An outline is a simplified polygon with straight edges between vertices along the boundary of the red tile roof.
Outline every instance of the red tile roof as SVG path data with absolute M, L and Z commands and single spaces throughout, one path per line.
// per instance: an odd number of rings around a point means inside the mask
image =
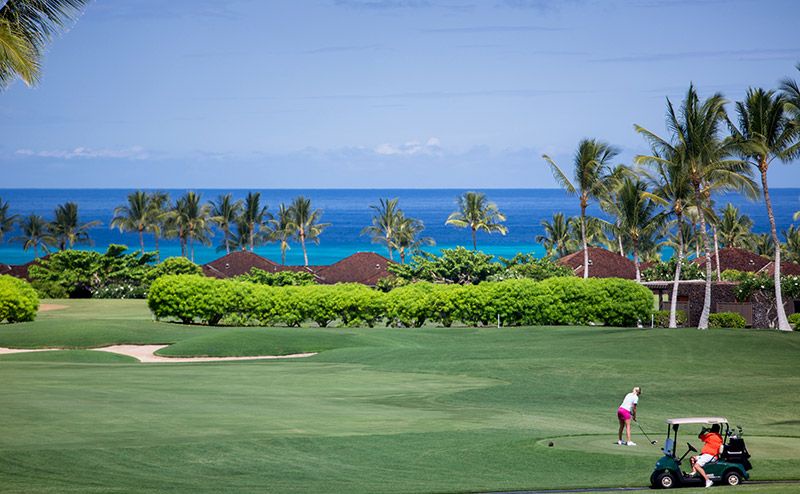
M 749 251 L 737 248 L 723 248 L 719 250 L 719 260 L 721 271 L 732 269 L 740 271 L 753 272 L 759 271 L 767 265 L 770 261 L 769 259 Z M 705 268 L 705 256 L 692 260 L 702 268 Z M 711 257 L 711 263 L 712 269 L 716 270 L 716 255 L 712 250 Z
M 38 263 L 41 259 L 46 259 L 50 255 L 38 258 L 21 265 L 16 265 L 0 264 L 0 274 L 8 275 L 12 276 L 29 281 L 28 272 L 31 265 Z
M 791 262 L 781 262 L 781 276 L 789 275 L 800 276 L 800 264 Z M 770 276 L 774 276 L 774 268 L 775 264 L 774 261 L 770 261 L 770 262 L 758 271 L 758 272 L 762 274 L 766 274 Z
M 589 259 L 589 277 L 604 278 L 614 277 L 628 279 L 635 279 L 635 275 L 636 271 L 634 262 L 625 257 L 602 248 L 594 247 L 588 247 Z M 583 269 L 584 255 L 582 249 L 576 252 L 560 258 L 557 262 L 562 265 L 572 268 L 574 272 L 577 276 L 583 276 Z
M 361 283 L 370 286 L 374 286 L 380 279 L 390 275 L 386 267 L 392 262 L 378 254 L 370 252 L 358 252 L 339 261 L 331 265 L 318 267 L 317 274 L 320 278 L 320 282 L 326 284 L 331 284 L 347 282 Z
M 271 272 L 276 272 L 280 266 L 274 262 L 248 251 L 235 251 L 216 260 L 202 266 L 203 271 L 206 276 L 220 278 L 225 278 L 237 276 L 248 273 L 251 268 L 256 268 Z

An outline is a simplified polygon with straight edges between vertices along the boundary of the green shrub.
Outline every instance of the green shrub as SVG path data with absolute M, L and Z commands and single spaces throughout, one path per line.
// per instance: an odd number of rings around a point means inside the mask
M 273 298 L 274 302 L 272 322 L 279 322 L 291 327 L 299 327 L 309 316 L 311 312 L 307 295 L 310 287 L 302 287 L 288 286 L 273 289 Z
M 147 304 L 157 319 L 172 317 L 176 318 L 185 324 L 197 321 L 216 326 L 225 315 L 242 312 L 247 306 L 246 302 L 251 298 L 252 285 L 228 280 L 221 280 L 195 275 L 166 275 L 155 280 L 151 286 Z
M 666 328 L 669 326 L 669 322 L 670 310 L 660 310 L 654 312 L 654 323 L 655 327 L 659 327 Z M 688 321 L 687 315 L 685 311 L 681 310 L 676 310 L 676 322 L 678 326 L 685 326 Z
M 731 312 L 720 312 L 718 313 L 713 313 L 709 315 L 709 328 L 744 328 L 746 325 L 746 321 L 740 314 Z
M 32 321 L 35 319 L 39 305 L 39 299 L 37 294 L 30 284 L 23 280 L 10 276 L 4 275 L 0 275 L 0 322 L 6 321 L 9 323 Z
M 459 314 L 459 307 L 460 295 L 466 289 L 461 285 L 435 285 L 431 291 L 427 295 L 427 302 L 430 308 L 430 313 L 429 317 L 433 321 L 441 324 L 445 327 L 450 327 Z
M 487 325 L 495 319 L 495 314 L 487 312 L 493 292 L 491 283 L 483 283 L 480 285 L 466 285 L 462 287 L 453 294 L 456 310 L 453 315 L 454 320 L 459 320 L 468 325 L 476 326 L 481 325 Z
M 386 294 L 386 316 L 389 324 L 393 326 L 412 327 L 421 327 L 432 314 L 431 305 L 428 300 L 428 296 L 434 289 L 434 284 L 426 282 L 419 282 L 413 284 L 397 288 Z
M 788 320 L 791 326 L 795 329 L 799 329 L 800 325 L 800 313 L 795 313 L 788 316 Z
M 302 286 L 316 284 L 316 280 L 313 274 L 306 272 L 283 271 L 272 273 L 266 271 L 258 268 L 251 268 L 247 274 L 241 275 L 234 278 L 236 280 L 271 286 Z
M 355 283 L 334 285 L 332 293 L 335 309 L 344 326 L 355 326 L 366 325 L 372 328 L 379 320 L 383 319 L 385 311 L 384 296 L 382 292 L 371 289 L 363 285 Z
M 202 268 L 185 257 L 169 257 L 155 266 L 148 274 L 149 280 L 154 280 L 162 276 L 171 275 L 178 275 L 182 274 L 193 275 L 202 275 L 203 273 Z

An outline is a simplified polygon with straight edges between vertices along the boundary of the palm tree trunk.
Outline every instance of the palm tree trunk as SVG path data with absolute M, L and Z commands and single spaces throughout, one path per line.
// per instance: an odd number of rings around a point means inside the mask
M 672 294 L 670 300 L 670 305 L 669 328 L 677 328 L 677 322 L 676 318 L 677 312 L 677 302 L 679 290 L 679 283 L 681 272 L 683 256 L 683 249 L 682 220 L 680 215 L 678 215 L 678 251 L 677 262 L 673 284 Z
M 777 230 L 768 189 L 767 178 L 767 168 L 766 159 L 762 159 L 761 166 L 761 174 L 763 191 L 769 218 L 772 238 L 775 248 L 774 263 L 775 267 L 774 272 L 774 278 L 777 316 L 777 328 L 782 331 L 792 331 L 791 326 L 788 321 L 783 303 L 782 294 L 781 280 L 780 276 L 781 264 L 780 242 L 777 235 Z
M 399 255 L 400 255 L 401 263 L 402 264 L 406 263 L 405 262 L 405 258 L 406 256 L 404 248 L 400 248 Z
M 254 250 L 254 223 L 250 223 L 249 228 L 249 247 L 251 252 L 255 251 Z
M 624 257 L 624 252 L 621 235 L 618 234 L 617 237 L 618 242 L 619 246 L 619 251 L 620 255 Z
M 471 229 L 473 245 L 473 250 L 477 251 L 476 232 L 475 228 L 473 228 Z
M 138 229 L 138 233 L 139 237 L 141 252 L 144 253 L 144 248 L 143 231 L 143 227 L 140 226 Z
M 158 231 L 154 231 L 154 237 L 156 254 L 156 258 L 157 262 L 160 262 L 159 240 L 159 238 Z
M 284 265 L 286 264 L 286 249 L 287 245 L 285 241 L 281 241 L 281 264 Z
M 703 201 L 699 187 L 695 187 L 695 195 L 700 225 L 699 233 L 705 249 L 706 259 L 706 272 L 705 291 L 703 307 L 698 325 L 698 329 L 704 330 L 708 328 L 708 323 L 711 305 L 711 282 L 712 278 L 711 257 L 711 248 L 706 229 L 705 219 L 703 211 Z
M 640 266 L 638 252 L 638 239 L 632 239 L 633 249 L 633 253 L 636 275 L 636 281 L 641 283 Z
M 188 239 L 189 245 L 189 247 L 190 259 L 193 263 L 194 261 L 194 252 L 193 239 L 193 235 L 191 232 Z
M 588 247 L 586 238 L 585 221 L 585 213 L 586 207 L 582 203 L 581 208 L 581 233 L 583 246 L 584 260 L 584 269 L 583 278 L 588 280 L 589 274 L 589 266 Z
M 715 260 L 717 277 L 717 281 L 721 281 L 721 271 L 719 255 L 719 246 L 717 230 L 716 225 L 711 225 L 712 230 L 713 234 L 715 253 Z
M 393 261 L 393 250 L 391 244 L 391 232 L 387 231 L 385 238 L 386 242 L 386 244 L 389 254 L 389 259 Z
M 305 243 L 305 235 L 303 231 L 301 229 L 300 237 L 301 245 L 304 257 L 304 264 L 307 268 L 308 264 L 308 258 Z
M 226 224 L 223 230 L 224 231 L 225 239 L 226 254 L 230 254 L 230 229 L 228 225 Z

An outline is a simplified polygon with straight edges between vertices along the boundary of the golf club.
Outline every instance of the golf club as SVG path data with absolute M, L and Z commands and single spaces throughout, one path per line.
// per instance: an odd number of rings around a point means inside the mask
M 637 425 L 641 431 L 645 436 L 650 443 L 651 445 L 655 445 L 658 442 L 655 440 L 651 440 L 651 439 L 647 434 L 642 427 L 638 422 L 639 421 L 635 421 Z

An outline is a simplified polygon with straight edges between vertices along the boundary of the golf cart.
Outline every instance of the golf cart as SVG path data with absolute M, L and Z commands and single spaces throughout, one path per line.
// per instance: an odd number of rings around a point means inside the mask
M 731 485 L 738 485 L 744 480 L 750 479 L 748 472 L 752 467 L 749 460 L 750 456 L 741 436 L 741 427 L 737 431 L 732 431 L 726 419 L 721 417 L 697 417 L 693 418 L 675 418 L 667 420 L 667 436 L 662 449 L 664 456 L 659 459 L 651 476 L 651 485 L 655 488 L 690 487 L 704 486 L 704 480 L 700 475 L 690 476 L 691 466 L 687 460 L 688 473 L 681 468 L 684 459 L 692 452 L 696 453 L 697 449 L 687 442 L 688 450 L 681 456 L 677 457 L 678 430 L 681 425 L 699 424 L 705 426 L 716 424 L 720 425 L 720 432 L 724 440 L 724 446 L 722 452 L 717 459 L 706 464 L 703 468 L 706 473 L 713 482 Z

